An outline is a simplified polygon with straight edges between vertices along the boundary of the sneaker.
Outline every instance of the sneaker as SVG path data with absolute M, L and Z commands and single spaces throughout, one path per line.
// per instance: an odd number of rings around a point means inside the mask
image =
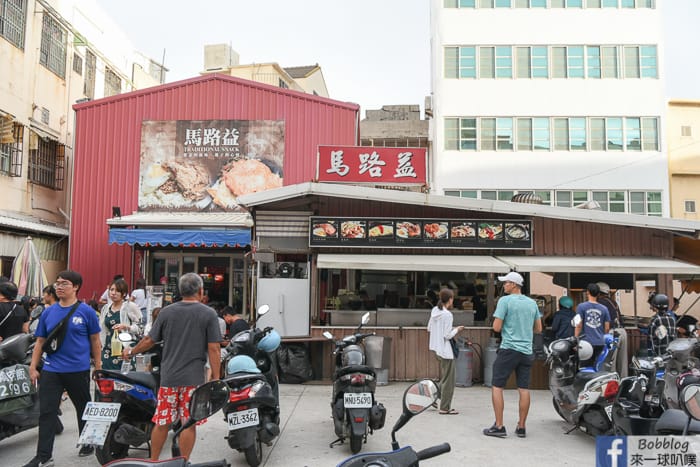
M 84 457 L 92 455 L 94 452 L 94 447 L 91 445 L 84 445 L 80 448 L 79 453 L 78 452 L 79 457 Z
M 505 426 L 498 428 L 495 424 L 489 428 L 485 428 L 482 433 L 487 436 L 497 437 L 501 437 L 502 438 L 507 436 L 507 432 L 506 431 Z
M 526 431 L 525 427 L 516 427 L 516 428 L 515 432 L 518 437 L 525 438 L 526 436 Z
M 54 466 L 54 462 L 52 458 L 46 461 L 41 461 L 38 456 L 35 456 L 35 457 L 23 466 L 21 467 L 52 467 Z

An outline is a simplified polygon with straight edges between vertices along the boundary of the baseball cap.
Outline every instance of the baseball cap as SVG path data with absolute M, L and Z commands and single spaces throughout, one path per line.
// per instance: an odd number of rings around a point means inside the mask
M 502 282 L 506 282 L 507 281 L 512 282 L 522 287 L 524 282 L 524 279 L 519 273 L 512 271 L 510 272 L 504 276 L 498 276 L 498 280 Z

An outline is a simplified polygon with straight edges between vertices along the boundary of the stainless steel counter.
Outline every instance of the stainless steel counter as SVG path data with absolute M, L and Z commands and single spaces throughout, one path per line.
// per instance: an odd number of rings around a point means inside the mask
M 359 325 L 362 315 L 368 311 L 370 314 L 370 322 L 365 326 L 408 326 L 421 327 L 426 326 L 430 317 L 431 309 L 399 308 L 379 308 L 375 310 L 322 310 L 331 315 L 331 324 L 334 326 L 355 326 Z M 473 326 L 474 321 L 474 311 L 452 310 L 454 317 L 453 325 Z

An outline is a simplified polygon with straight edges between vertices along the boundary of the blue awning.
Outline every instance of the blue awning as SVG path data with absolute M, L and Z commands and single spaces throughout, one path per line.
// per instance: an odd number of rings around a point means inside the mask
M 251 241 L 250 229 L 191 230 L 179 229 L 139 229 L 113 228 L 109 231 L 109 243 L 149 246 L 186 246 L 195 247 L 199 246 L 214 247 L 241 247 L 249 245 Z

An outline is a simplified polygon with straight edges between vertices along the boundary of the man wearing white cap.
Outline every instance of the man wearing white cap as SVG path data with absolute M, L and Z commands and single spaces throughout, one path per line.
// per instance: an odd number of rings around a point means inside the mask
M 533 333 L 542 333 L 542 325 L 539 310 L 535 301 L 521 293 L 524 280 L 518 272 L 511 272 L 503 276 L 499 276 L 498 280 L 504 283 L 503 288 L 507 295 L 499 298 L 494 315 L 493 331 L 501 334 L 501 342 L 496 359 L 493 365 L 492 390 L 492 402 L 496 419 L 494 425 L 482 431 L 486 436 L 507 437 L 506 429 L 503 423 L 504 401 L 503 390 L 510 375 L 515 371 L 519 397 L 519 418 L 515 432 L 518 437 L 526 437 L 525 425 L 530 405 L 530 397 L 529 388 L 531 367 L 534 360 L 533 347 Z

